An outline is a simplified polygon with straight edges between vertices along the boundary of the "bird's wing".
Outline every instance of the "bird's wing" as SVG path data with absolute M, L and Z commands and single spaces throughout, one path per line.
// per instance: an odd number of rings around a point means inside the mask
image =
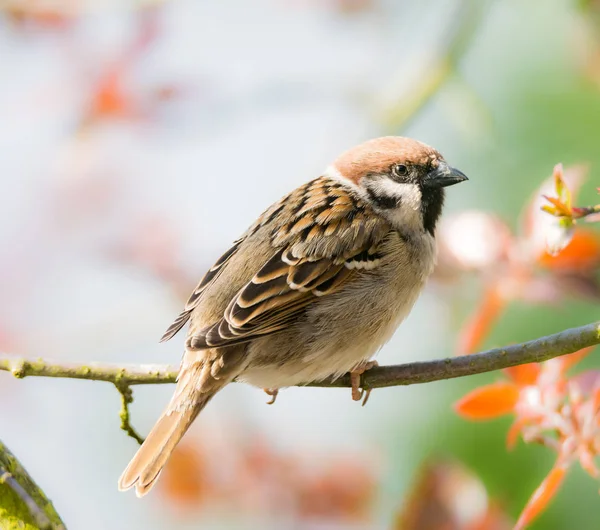
M 238 251 L 243 243 L 265 225 L 275 218 L 284 208 L 285 203 L 289 196 L 286 196 L 281 199 L 270 206 L 244 234 L 237 240 L 232 245 L 217 261 L 207 272 L 193 291 L 187 301 L 183 310 L 165 332 L 159 342 L 167 341 L 177 334 L 190 318 L 194 309 L 199 306 L 203 295 L 213 283 L 214 284 L 224 270 L 231 259 Z
M 221 319 L 190 336 L 191 347 L 199 349 L 235 344 L 273 333 L 285 328 L 308 305 L 318 297 L 326 296 L 337 291 L 354 275 L 377 266 L 380 258 L 378 251 L 379 245 L 390 231 L 389 224 L 370 210 L 368 206 L 340 183 L 322 177 L 297 189 L 265 213 L 250 230 L 266 229 L 274 252 L 260 266 L 252 278 L 231 299 Z M 226 259 L 220 266 L 227 267 Z M 181 326 L 178 321 L 171 327 Z

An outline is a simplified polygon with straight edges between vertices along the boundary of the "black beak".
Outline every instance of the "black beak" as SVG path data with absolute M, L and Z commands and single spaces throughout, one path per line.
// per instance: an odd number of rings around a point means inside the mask
M 459 170 L 448 166 L 445 162 L 440 162 L 439 167 L 430 172 L 424 180 L 423 183 L 426 187 L 440 188 L 449 186 L 468 180 L 468 178 Z

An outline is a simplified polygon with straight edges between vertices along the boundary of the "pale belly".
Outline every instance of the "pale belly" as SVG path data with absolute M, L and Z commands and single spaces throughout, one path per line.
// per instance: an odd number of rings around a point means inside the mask
M 249 364 L 238 379 L 262 388 L 282 388 L 338 376 L 350 371 L 373 356 L 390 338 L 412 308 L 433 266 L 434 255 L 431 255 L 431 265 L 424 268 L 419 264 L 401 259 L 391 263 L 386 270 L 377 272 L 377 282 L 371 277 L 355 283 L 339 293 L 319 300 L 310 308 L 304 320 L 289 330 L 253 341 L 248 348 Z

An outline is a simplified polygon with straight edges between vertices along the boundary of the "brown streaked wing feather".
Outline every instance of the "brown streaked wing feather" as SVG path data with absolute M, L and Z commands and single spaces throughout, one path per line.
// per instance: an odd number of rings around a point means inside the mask
M 307 286 L 313 282 L 317 282 L 325 274 L 330 270 L 335 270 L 332 266 L 332 261 L 328 259 L 323 259 L 315 261 L 304 261 L 293 267 L 290 267 L 287 277 L 287 282 L 292 288 L 300 290 L 310 290 Z
M 190 311 L 182 311 L 178 316 L 174 322 L 169 326 L 161 338 L 159 342 L 164 342 L 169 340 L 178 333 L 181 328 L 186 324 L 190 317 Z
M 242 242 L 264 225 L 272 221 L 281 212 L 285 205 L 287 197 L 284 197 L 269 207 L 246 232 L 237 240 L 233 244 L 217 261 L 205 275 L 190 296 L 183 310 L 169 327 L 159 341 L 162 342 L 167 341 L 177 334 L 190 318 L 192 312 L 198 305 L 201 299 L 201 295 L 206 289 L 210 285 L 215 281 L 230 259 L 238 250 Z
M 301 312 L 318 297 L 336 292 L 354 275 L 360 273 L 361 264 L 375 265 L 376 261 L 371 256 L 391 229 L 387 222 L 369 210 L 369 206 L 349 192 L 341 183 L 321 177 L 292 192 L 270 218 L 275 227 L 271 232 L 271 240 L 274 250 L 273 255 L 231 301 L 221 320 L 207 327 L 190 337 L 190 346 L 200 349 L 240 343 L 284 329 Z

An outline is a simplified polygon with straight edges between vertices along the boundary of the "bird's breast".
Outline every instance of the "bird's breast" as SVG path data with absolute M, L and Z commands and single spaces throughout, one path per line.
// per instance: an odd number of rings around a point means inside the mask
M 348 372 L 361 362 L 370 358 L 389 340 L 397 328 L 410 312 L 435 264 L 435 245 L 432 237 L 428 234 L 421 240 L 414 237 L 412 242 L 407 242 L 405 237 L 395 234 L 388 238 L 382 251 L 385 256 L 377 268 L 357 272 L 353 280 L 337 293 L 317 299 L 307 310 L 305 316 L 288 330 L 258 340 L 249 345 L 249 352 L 254 359 L 243 377 L 247 382 L 263 387 L 282 387 L 320 380 Z

